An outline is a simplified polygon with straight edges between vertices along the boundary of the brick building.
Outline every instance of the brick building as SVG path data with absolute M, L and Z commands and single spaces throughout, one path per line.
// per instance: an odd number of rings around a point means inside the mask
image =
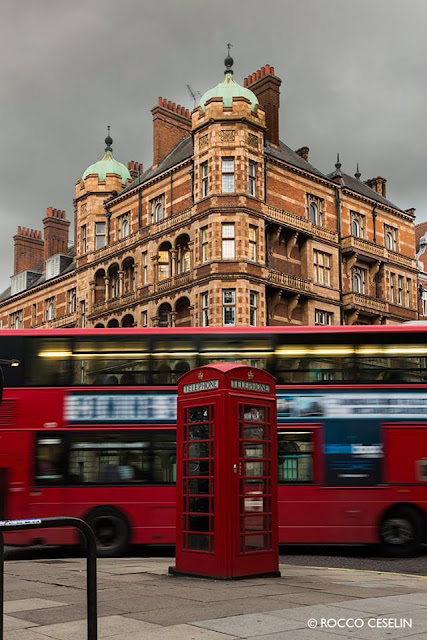
M 10 287 L 0 297 L 0 321 L 3 327 L 224 326 L 306 324 L 385 324 L 417 319 L 417 274 L 415 256 L 414 209 L 402 210 L 386 198 L 386 179 L 379 177 L 363 182 L 358 170 L 354 177 L 342 172 L 339 158 L 332 173 L 325 175 L 309 162 L 309 148 L 304 146 L 295 151 L 279 140 L 280 79 L 269 65 L 246 77 L 242 86 L 233 80 L 232 59 L 227 57 L 224 80 L 207 92 L 193 112 L 160 97 L 153 111 L 153 165 L 146 171 L 135 161 L 126 166 L 113 158 L 111 137 L 107 136 L 105 155 L 87 169 L 76 185 L 73 248 L 69 248 L 68 236 L 69 224 L 64 211 L 48 208 L 42 232 L 19 227 L 15 237 L 15 265 Z

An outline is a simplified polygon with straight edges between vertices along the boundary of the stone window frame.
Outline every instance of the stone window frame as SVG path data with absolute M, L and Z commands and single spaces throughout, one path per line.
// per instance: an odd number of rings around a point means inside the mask
M 201 304 L 201 326 L 206 327 L 210 326 L 209 325 L 209 293 L 210 292 L 206 291 L 205 292 L 201 292 L 200 296 Z
M 253 290 L 249 290 L 249 322 L 250 326 L 257 326 L 258 317 L 259 297 L 259 293 Z
M 396 274 L 392 272 L 390 272 L 390 302 L 393 303 L 395 302 L 396 281 Z
M 142 252 L 142 282 L 143 286 L 144 286 L 148 284 L 148 253 L 149 252 L 146 251 Z
M 404 276 L 402 275 L 398 275 L 398 296 L 397 300 L 398 304 L 403 306 L 403 294 L 404 280 Z
M 222 290 L 222 314 L 223 326 L 236 326 L 236 288 L 226 288 Z M 228 314 L 232 320 L 231 322 L 225 322 Z M 227 294 L 230 297 L 227 300 Z
M 250 224 L 249 227 L 248 241 L 249 245 L 249 260 L 256 262 L 258 255 L 258 226 Z
M 95 250 L 101 249 L 105 247 L 106 245 L 106 222 L 104 221 L 95 221 L 94 225 L 95 227 L 94 236 L 95 234 Z M 99 231 L 99 226 L 103 224 L 103 231 L 101 234 Z M 99 247 L 98 244 L 98 240 L 100 240 L 101 241 Z
M 367 271 L 368 269 L 358 266 L 353 267 L 352 280 L 354 293 L 361 295 L 366 295 Z
M 320 309 L 315 309 L 315 320 L 314 322 L 315 326 L 332 326 L 333 324 L 334 313 L 332 312 Z M 322 321 L 325 319 L 327 321 Z
M 45 320 L 46 322 L 55 320 L 55 296 L 52 296 L 46 299 L 45 300 Z
M 235 156 L 222 156 L 221 159 L 222 189 L 222 193 L 235 193 Z
M 117 217 L 118 231 L 118 237 L 120 240 L 125 238 L 131 235 L 131 227 L 130 212 L 126 212 L 126 213 L 121 215 Z
M 75 286 L 74 288 L 68 289 L 67 292 L 67 312 L 68 314 L 75 313 L 77 309 L 77 290 Z
M 141 313 L 141 324 L 143 328 L 149 327 L 148 326 L 148 312 L 147 310 L 143 310 Z
M 406 277 L 406 288 L 405 297 L 406 307 L 409 308 L 411 307 L 411 294 L 412 282 L 411 278 Z
M 87 300 L 84 299 L 80 300 L 80 327 L 85 329 L 86 325 L 86 301 Z
M 201 197 L 204 198 L 209 195 L 209 169 L 208 160 L 205 161 L 200 164 L 201 187 Z
M 398 249 L 398 229 L 388 224 L 384 224 L 384 241 L 385 247 L 389 250 L 396 252 Z
M 9 328 L 14 329 L 21 329 L 23 324 L 23 311 L 24 310 L 20 309 L 9 314 Z
M 208 248 L 209 250 L 208 230 L 209 226 L 207 225 L 200 229 L 201 237 L 201 263 L 203 264 L 209 261 L 209 253 Z
M 314 283 L 325 286 L 330 286 L 331 278 L 331 261 L 332 255 L 322 251 L 315 249 L 313 251 L 314 273 Z
M 221 225 L 222 252 L 221 254 L 222 260 L 234 260 L 236 256 L 235 237 L 235 223 L 223 222 Z M 226 235 L 225 232 L 227 227 L 230 229 L 226 232 L 231 234 L 231 230 L 233 235 Z
M 319 227 L 323 227 L 324 219 L 324 199 L 309 193 L 306 194 L 307 206 L 307 216 L 310 221 L 315 225 Z
M 163 193 L 150 200 L 151 220 L 151 224 L 157 223 L 161 221 L 165 218 L 165 194 Z
M 31 324 L 33 327 L 36 326 L 37 322 L 37 303 L 32 303 L 31 318 Z
M 365 237 L 366 223 L 365 225 L 366 216 L 360 213 L 355 211 L 351 211 L 351 228 L 350 226 L 351 236 L 357 238 L 364 239 Z
M 87 224 L 81 225 L 81 245 L 82 253 L 83 255 L 87 253 L 87 225 L 85 225 Z
M 248 193 L 250 197 L 256 197 L 256 187 L 257 173 L 258 163 L 251 159 L 248 162 Z

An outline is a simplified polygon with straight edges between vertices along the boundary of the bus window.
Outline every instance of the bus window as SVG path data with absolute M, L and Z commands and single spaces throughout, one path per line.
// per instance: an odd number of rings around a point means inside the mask
M 146 435 L 141 433 L 130 434 L 106 433 L 108 434 L 91 433 L 85 434 L 77 433 L 71 435 L 68 470 L 69 479 L 72 484 L 116 484 L 145 483 L 150 481 L 150 443 Z
M 64 477 L 63 472 L 64 466 L 63 461 L 64 447 L 62 438 L 54 437 L 50 438 L 41 436 L 37 438 L 36 455 L 36 469 L 35 482 L 40 485 L 49 484 L 62 484 Z
M 230 338 L 222 335 L 217 336 L 204 336 L 201 340 L 200 365 L 212 364 L 219 362 L 232 362 L 244 364 L 255 367 L 268 370 L 273 353 L 270 336 L 241 336 L 237 335 Z
M 311 431 L 293 431 L 280 431 L 278 434 L 278 481 L 282 483 L 313 483 L 313 435 Z
M 72 369 L 73 385 L 117 385 L 130 386 L 147 384 L 148 380 L 150 355 L 146 339 L 127 340 L 112 338 L 108 340 L 104 339 L 98 340 L 89 339 L 76 340 L 73 347 L 72 362 Z
M 196 343 L 190 338 L 177 336 L 173 339 L 160 337 L 154 337 L 152 340 L 152 383 L 155 385 L 175 385 L 180 377 L 188 371 L 197 366 L 197 357 L 198 355 Z
M 57 339 L 53 338 L 31 338 L 26 341 L 25 376 L 25 384 L 32 386 L 68 386 L 70 382 L 71 344 L 69 340 L 62 338 Z
M 174 483 L 176 480 L 176 441 L 174 433 L 154 433 L 152 441 L 152 480 L 154 484 Z

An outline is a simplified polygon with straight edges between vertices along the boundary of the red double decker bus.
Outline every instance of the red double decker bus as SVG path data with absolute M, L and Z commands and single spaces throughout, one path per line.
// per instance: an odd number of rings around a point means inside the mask
M 427 504 L 427 329 L 422 325 L 360 327 L 288 327 L 203 329 L 199 328 L 0 331 L 0 359 L 18 359 L 22 366 L 4 369 L 5 387 L 0 412 L 0 517 L 10 519 L 65 515 L 85 518 L 94 528 L 100 555 L 120 555 L 128 544 L 173 544 L 175 535 L 175 446 L 176 382 L 189 368 L 218 361 L 239 362 L 266 369 L 277 378 L 278 421 L 279 535 L 280 543 L 381 543 L 388 554 L 413 555 L 425 540 Z M 53 544 L 76 543 L 73 531 L 43 531 L 43 541 Z M 10 534 L 6 541 L 17 545 L 37 542 L 40 532 L 21 534 Z M 256 492 L 247 507 L 259 511 Z

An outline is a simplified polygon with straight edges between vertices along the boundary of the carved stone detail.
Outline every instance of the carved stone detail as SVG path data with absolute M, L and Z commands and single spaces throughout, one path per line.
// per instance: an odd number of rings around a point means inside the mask
M 248 133 L 248 145 L 255 148 L 258 148 L 259 144 L 259 140 L 258 136 L 252 133 Z
M 199 142 L 199 148 L 202 149 L 206 148 L 208 145 L 208 135 L 204 135 L 200 137 Z
M 221 141 L 226 142 L 230 142 L 235 140 L 235 131 L 233 130 L 221 130 Z

